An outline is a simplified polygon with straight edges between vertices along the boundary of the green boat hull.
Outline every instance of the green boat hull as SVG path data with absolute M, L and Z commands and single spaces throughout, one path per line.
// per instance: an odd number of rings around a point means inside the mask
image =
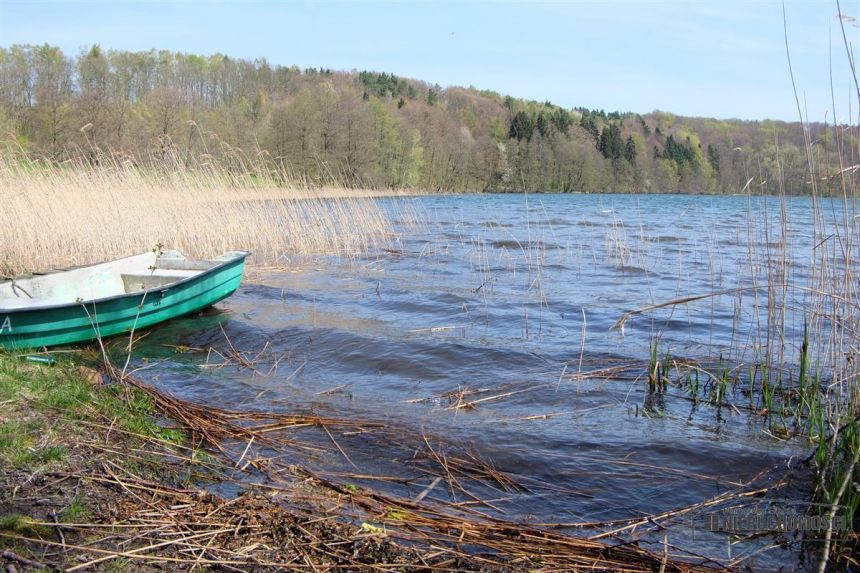
M 203 274 L 167 287 L 99 300 L 42 308 L 0 310 L 0 349 L 19 350 L 69 344 L 128 333 L 204 309 L 228 297 L 236 291 L 240 284 L 244 268 L 244 256 Z

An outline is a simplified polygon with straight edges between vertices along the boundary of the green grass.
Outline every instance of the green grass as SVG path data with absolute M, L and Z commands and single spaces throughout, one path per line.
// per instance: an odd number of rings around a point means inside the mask
M 83 523 L 91 514 L 90 510 L 84 501 L 80 496 L 75 496 L 67 507 L 60 512 L 58 516 L 59 521 L 66 523 Z
M 134 570 L 132 562 L 130 559 L 123 557 L 118 557 L 102 564 L 99 570 L 108 573 L 125 573 Z
M 44 435 L 44 423 L 38 419 L 30 419 L 25 421 L 9 420 L 0 425 L 0 458 L 9 461 L 13 467 L 31 468 L 52 463 L 65 461 L 69 450 L 64 445 L 48 445 L 40 446 L 40 442 Z
M 67 460 L 69 438 L 87 431 L 78 421 L 84 420 L 114 427 L 143 437 L 176 444 L 186 441 L 185 432 L 160 425 L 157 412 L 151 399 L 141 391 L 112 384 L 95 386 L 83 378 L 78 371 L 79 366 L 71 361 L 62 359 L 54 366 L 35 365 L 21 361 L 18 357 L 0 351 L 0 468 L 4 465 L 33 471 L 48 465 L 63 462 Z
M 17 513 L 11 513 L 0 516 L 0 532 L 6 532 L 24 535 L 49 536 L 51 532 L 50 528 L 38 524 L 34 519 L 29 516 Z
M 186 435 L 184 431 L 164 427 L 159 424 L 156 409 L 150 397 L 139 390 L 121 387 L 116 385 L 108 385 L 97 389 L 92 403 L 106 416 L 111 418 L 120 427 L 129 432 L 171 443 L 179 444 L 185 441 Z
M 60 409 L 70 413 L 77 413 L 91 401 L 91 388 L 88 383 L 79 377 L 71 375 L 71 364 L 56 367 L 38 366 L 22 363 L 16 357 L 6 354 L 0 354 L 0 401 L 25 399 L 41 409 L 49 408 Z

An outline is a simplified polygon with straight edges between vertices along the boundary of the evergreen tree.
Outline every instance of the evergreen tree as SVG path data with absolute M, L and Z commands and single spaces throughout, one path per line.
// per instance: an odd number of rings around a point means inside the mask
M 617 160 L 622 158 L 624 151 L 624 146 L 622 142 L 622 138 L 619 125 L 613 122 L 610 126 L 610 154 L 612 160 Z
M 624 151 L 624 157 L 630 164 L 635 164 L 636 156 L 637 155 L 635 143 L 632 136 L 628 136 L 625 146 Z
M 569 128 L 573 121 L 569 112 L 562 108 L 557 108 L 553 113 L 550 120 L 556 130 L 562 133 L 567 134 Z
M 680 164 L 684 162 L 683 148 L 675 141 L 674 136 L 670 134 L 667 139 L 664 147 L 663 158 L 668 159 Z
M 608 128 L 604 127 L 600 134 L 599 139 L 597 145 L 598 151 L 605 157 L 609 158 L 609 137 Z
M 543 112 L 540 112 L 537 117 L 536 124 L 536 128 L 542 137 L 544 137 L 548 134 L 549 130 L 549 123 L 546 118 Z
M 595 120 L 592 114 L 586 110 L 583 114 L 580 120 L 580 127 L 581 127 L 591 134 L 596 143 L 599 138 L 599 131 Z
M 720 157 L 719 152 L 715 147 L 708 143 L 707 150 L 707 158 L 711 166 L 715 172 L 719 173 L 720 169 Z
M 598 144 L 598 149 L 607 159 L 618 160 L 624 155 L 624 147 L 622 140 L 619 125 L 612 123 L 602 129 Z
M 649 126 L 641 116 L 639 116 L 639 119 L 641 127 L 643 134 L 647 137 L 649 136 L 651 132 L 651 128 Z
M 523 111 L 519 111 L 514 117 L 511 122 L 509 132 L 509 138 L 515 138 L 518 140 L 524 140 L 531 141 L 535 127 L 535 123 L 529 114 Z
M 663 158 L 672 160 L 680 167 L 686 164 L 693 166 L 697 164 L 696 154 L 688 137 L 684 145 L 678 143 L 675 139 L 673 135 L 669 135 L 666 142 L 663 154 Z

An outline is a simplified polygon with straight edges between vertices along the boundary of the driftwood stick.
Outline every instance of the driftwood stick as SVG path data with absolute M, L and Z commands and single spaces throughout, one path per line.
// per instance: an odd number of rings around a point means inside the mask
M 17 554 L 10 550 L 4 550 L 0 555 L 4 558 L 11 561 L 15 561 L 24 565 L 37 568 L 46 568 L 46 565 L 37 561 L 26 558 Z

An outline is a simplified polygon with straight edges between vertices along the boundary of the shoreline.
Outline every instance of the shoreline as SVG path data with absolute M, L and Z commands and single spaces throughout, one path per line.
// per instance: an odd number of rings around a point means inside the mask
M 528 568 L 568 569 L 570 565 L 610 568 L 623 564 L 632 571 L 698 571 L 714 569 L 650 553 L 642 549 L 611 546 L 521 526 L 476 522 L 452 538 L 466 535 L 467 549 L 441 535 L 437 544 L 425 532 L 435 526 L 420 516 L 425 509 L 417 502 L 394 510 L 389 504 L 396 502 L 372 491 L 326 482 L 297 467 L 287 482 L 254 484 L 235 481 L 235 474 L 250 466 L 267 469 L 245 451 L 235 464 L 215 438 L 200 435 L 200 427 L 172 422 L 164 405 L 173 403 L 172 409 L 194 407 L 135 382 L 109 382 L 108 375 L 62 358 L 54 367 L 27 364 L 0 352 L 0 559 L 16 571 L 57 570 L 135 571 L 184 570 L 200 566 L 248 571 L 318 570 L 335 571 L 516 571 Z M 239 486 L 236 497 L 222 497 L 205 486 L 232 482 Z M 498 550 L 511 543 L 511 554 Z M 471 527 L 486 527 L 485 531 L 470 531 Z
M 400 563 L 399 570 L 410 570 L 405 565 L 425 561 L 416 550 L 400 546 L 379 533 L 337 521 L 335 516 L 287 510 L 270 496 L 249 486 L 229 499 L 206 490 L 205 485 L 219 482 L 232 468 L 189 441 L 186 431 L 167 424 L 146 395 L 136 389 L 105 383 L 105 376 L 92 369 L 61 361 L 54 368 L 17 363 L 14 357 L 0 354 L 0 523 L 0 563 L 17 571 L 56 570 L 144 571 L 183 570 L 199 566 L 260 571 L 304 569 L 345 570 L 378 570 L 377 563 Z M 456 567 L 475 570 L 465 558 Z

